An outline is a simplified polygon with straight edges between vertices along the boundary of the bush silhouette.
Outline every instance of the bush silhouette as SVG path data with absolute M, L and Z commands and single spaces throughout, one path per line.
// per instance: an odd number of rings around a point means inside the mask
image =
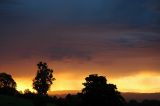
M 12 76 L 6 73 L 0 73 L 0 88 L 4 88 L 7 87 L 12 88 L 16 88 L 16 83 L 13 79 Z
M 82 84 L 86 87 L 84 89 L 83 87 L 82 93 L 82 97 L 84 104 L 84 105 L 89 106 L 123 106 L 125 102 L 124 98 L 119 94 L 121 93 L 117 91 L 116 85 L 111 84 L 107 84 L 107 81 L 105 77 L 103 76 L 99 76 L 96 74 L 90 74 L 92 75 L 88 75 L 90 76 L 85 78 L 86 82 Z
M 68 94 L 67 96 L 66 94 L 65 101 L 64 99 L 65 105 L 63 106 L 84 106 L 82 104 L 82 100 L 80 96 L 78 95 L 80 94 L 74 95 Z
M 40 62 L 37 64 L 38 68 L 36 76 L 33 81 L 33 89 L 35 89 L 38 93 L 38 94 L 43 96 L 46 95 L 47 95 L 47 91 L 48 91 L 51 85 L 55 79 L 54 77 L 53 79 L 53 74 L 52 76 L 53 70 L 48 68 L 47 64 L 42 62 Z
M 16 83 L 12 77 L 12 76 L 6 73 L 0 73 L 0 94 L 14 95 L 18 94 L 18 91 L 16 89 Z

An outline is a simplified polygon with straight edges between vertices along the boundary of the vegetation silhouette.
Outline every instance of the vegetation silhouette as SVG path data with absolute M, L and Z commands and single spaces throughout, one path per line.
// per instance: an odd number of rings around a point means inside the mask
M 35 89 L 38 93 L 38 94 L 43 96 L 47 95 L 47 92 L 52 84 L 53 84 L 53 82 L 55 79 L 52 74 L 53 72 L 53 70 L 48 68 L 48 67 L 47 63 L 40 62 L 37 64 L 38 68 L 36 76 L 33 81 L 33 89 Z
M 125 103 L 125 99 L 121 96 L 120 92 L 117 91 L 117 89 L 116 85 L 110 84 L 107 83 L 107 79 L 103 76 L 99 76 L 97 74 L 93 74 L 89 75 L 89 76 L 85 78 L 86 82 L 82 84 L 86 87 L 82 89 L 82 100 L 83 100 L 85 105 L 88 106 L 123 106 Z
M 12 76 L 6 73 L 0 73 L 0 88 L 10 87 L 11 88 L 16 88 L 16 83 L 13 79 Z
M 14 95 L 18 94 L 18 91 L 16 89 L 16 83 L 10 74 L 4 73 L 0 73 L 0 94 Z
M 97 74 L 91 74 L 85 78 L 85 82 L 83 83 L 84 87 L 81 92 L 74 95 L 70 94 L 63 98 L 54 96 L 48 96 L 47 92 L 55 79 L 53 76 L 53 70 L 48 68 L 48 67 L 47 63 L 41 62 L 37 63 L 38 68 L 36 76 L 33 81 L 33 88 L 38 92 L 36 93 L 32 92 L 28 89 L 25 90 L 24 93 L 16 91 L 16 83 L 12 77 L 12 76 L 6 73 L 0 73 L 0 106 L 20 106 L 13 102 L 15 100 L 17 100 L 22 101 L 18 99 L 21 98 L 24 100 L 29 100 L 31 104 L 31 105 L 38 106 L 160 106 L 160 101 L 158 100 L 144 100 L 140 102 L 135 100 L 131 100 L 128 102 L 124 101 L 126 100 L 121 96 L 121 94 L 117 89 L 116 85 L 107 83 L 107 80 L 105 76 L 100 76 Z M 4 104 L 1 101 L 2 98 L 6 98 L 6 101 L 8 100 L 7 98 L 12 99 L 9 97 L 13 97 L 13 99 L 11 104 L 9 101 Z M 20 105 L 22 104 L 21 102 Z

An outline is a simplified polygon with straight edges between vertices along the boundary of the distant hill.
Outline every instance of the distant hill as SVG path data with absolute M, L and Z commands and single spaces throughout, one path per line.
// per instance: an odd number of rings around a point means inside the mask
M 150 100 L 160 100 L 160 93 L 130 93 L 126 92 L 128 93 L 122 93 L 122 95 L 127 101 L 133 99 L 134 99 L 138 101 L 147 100 L 145 99 Z
M 74 94 L 72 95 L 79 93 L 77 92 L 81 92 L 78 90 L 63 90 L 59 91 L 50 91 L 48 92 L 50 96 L 64 97 L 68 94 Z
M 151 100 L 160 100 L 160 93 L 137 93 L 127 92 L 123 92 L 121 93 L 124 98 L 128 101 L 134 99 L 138 101 L 141 101 L 146 99 Z M 64 97 L 68 94 L 76 94 L 81 91 L 75 90 L 65 90 L 63 91 L 50 91 L 49 94 L 53 96 L 62 97 Z

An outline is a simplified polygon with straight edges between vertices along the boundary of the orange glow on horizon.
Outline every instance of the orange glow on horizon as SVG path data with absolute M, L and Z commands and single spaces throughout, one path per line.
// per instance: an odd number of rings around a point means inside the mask
M 32 86 L 32 80 L 28 78 L 15 78 L 15 80 L 17 84 L 17 89 L 18 91 L 22 91 L 22 92 L 27 89 L 31 90 L 32 91 L 33 91 Z
M 156 86 L 160 83 L 160 75 L 158 75 L 154 73 L 140 73 L 138 74 L 133 76 L 129 76 L 121 78 L 111 80 L 112 82 L 113 83 L 117 85 L 118 89 L 122 92 L 134 92 L 147 93 L 151 93 L 160 92 L 160 86 Z
M 131 76 L 122 77 L 116 78 L 110 78 L 108 79 L 108 83 L 112 83 L 117 85 L 118 90 L 121 92 L 134 92 L 147 93 L 160 92 L 158 84 L 160 83 L 160 75 L 159 75 L 152 73 L 139 73 L 139 74 Z M 77 76 L 77 80 L 72 74 L 58 74 L 60 75 L 56 75 L 56 79 L 51 87 L 50 91 L 55 91 L 72 90 L 81 90 L 83 87 L 82 82 L 83 84 L 84 80 L 82 77 L 82 79 Z M 15 79 L 17 83 L 17 89 L 20 91 L 24 91 L 26 89 L 30 89 L 31 91 L 35 91 L 32 88 L 32 79 L 34 78 L 15 78 Z M 157 85 L 156 87 L 153 85 Z M 85 77 L 88 76 L 87 74 Z

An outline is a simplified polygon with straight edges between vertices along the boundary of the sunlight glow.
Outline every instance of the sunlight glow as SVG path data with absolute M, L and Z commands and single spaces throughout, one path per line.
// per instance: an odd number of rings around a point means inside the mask
M 149 93 L 147 92 L 151 93 L 158 92 L 160 91 L 160 86 L 157 85 L 160 83 L 160 75 L 159 75 L 152 73 L 141 73 L 133 76 L 122 77 L 124 78 L 113 79 L 111 82 L 117 85 L 118 89 L 123 92 L 134 92 Z
M 33 91 L 32 86 L 32 79 L 31 81 L 28 77 L 27 79 L 25 78 L 15 78 L 17 85 L 17 89 L 18 91 L 22 91 L 22 92 L 27 89 L 30 89 L 28 90 Z
M 160 87 L 159 82 L 160 84 L 160 75 L 152 73 L 139 73 L 139 74 L 131 76 L 127 76 L 122 78 L 111 78 L 109 79 L 109 83 L 111 83 L 116 84 L 119 91 L 124 92 L 139 92 L 144 93 L 159 92 Z M 76 80 L 73 76 L 74 75 L 68 74 L 58 74 L 60 75 L 56 75 L 56 79 L 51 87 L 50 91 L 54 91 L 71 90 L 81 90 L 83 87 L 82 83 L 84 82 L 84 79 L 79 79 L 78 76 Z M 20 91 L 24 91 L 26 89 L 31 89 L 29 90 L 33 91 L 32 86 L 32 78 L 27 78 L 29 79 L 23 78 L 16 78 L 17 85 L 17 89 Z

